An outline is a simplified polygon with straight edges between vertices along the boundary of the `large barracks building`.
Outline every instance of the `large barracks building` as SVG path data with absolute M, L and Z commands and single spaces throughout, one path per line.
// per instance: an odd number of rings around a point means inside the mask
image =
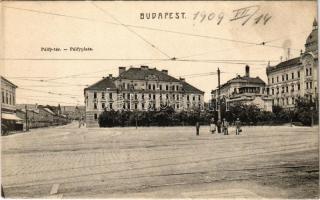
M 101 112 L 105 110 L 112 110 L 149 111 L 158 110 L 162 107 L 170 106 L 177 111 L 204 109 L 204 92 L 187 83 L 184 78 L 177 79 L 169 75 L 167 70 L 160 70 L 146 66 L 142 66 L 139 68 L 132 68 L 119 67 L 119 76 L 114 78 L 111 74 L 94 84 L 84 89 L 86 112 L 86 123 L 88 127 L 98 126 L 98 118 Z

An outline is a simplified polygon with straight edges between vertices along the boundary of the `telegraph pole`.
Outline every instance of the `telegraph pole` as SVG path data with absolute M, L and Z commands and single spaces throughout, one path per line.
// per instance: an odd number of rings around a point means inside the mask
M 217 71 L 218 79 L 218 97 L 217 101 L 218 109 L 218 120 L 221 121 L 221 112 L 220 97 L 220 70 L 219 67 Z
M 312 105 L 310 109 L 311 111 L 311 127 L 313 127 L 314 123 L 313 109 L 314 109 Z
M 26 131 L 29 131 L 28 124 L 28 115 L 27 111 L 28 113 L 27 106 L 26 104 L 25 107 L 25 113 L 26 111 L 25 115 L 26 127 Z

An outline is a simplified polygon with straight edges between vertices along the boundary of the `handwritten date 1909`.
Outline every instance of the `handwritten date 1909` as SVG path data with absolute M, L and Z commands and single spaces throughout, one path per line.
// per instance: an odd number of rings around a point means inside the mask
M 252 24 L 257 24 L 262 23 L 260 24 L 266 25 L 267 23 L 272 17 L 269 13 L 265 12 L 259 12 L 260 10 L 260 6 L 247 6 L 249 7 L 245 7 L 238 9 L 233 10 L 230 17 L 229 21 L 234 22 L 232 21 L 237 21 L 241 22 L 241 25 L 246 25 L 250 20 L 254 23 Z M 213 21 L 217 23 L 218 26 L 222 22 L 225 17 L 225 16 L 224 12 L 217 13 L 213 12 L 208 13 L 204 11 L 201 12 L 199 11 L 193 14 L 193 20 L 197 20 L 201 23 L 205 21 Z
M 211 21 L 216 18 L 217 22 L 217 25 L 219 25 L 223 19 L 224 18 L 224 14 L 225 13 L 221 12 L 220 13 L 216 15 L 216 14 L 217 13 L 213 12 L 207 14 L 206 12 L 201 12 L 199 11 L 195 13 L 193 17 L 193 20 L 200 20 L 200 24 L 201 23 L 206 20 L 209 21 Z

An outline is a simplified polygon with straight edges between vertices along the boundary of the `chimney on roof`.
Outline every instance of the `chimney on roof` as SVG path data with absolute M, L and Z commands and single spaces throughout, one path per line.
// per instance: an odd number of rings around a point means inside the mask
M 183 82 L 185 82 L 185 78 L 180 77 L 179 80 Z
M 245 75 L 246 77 L 250 77 L 250 67 L 247 65 L 246 64 L 245 71 Z
M 168 70 L 162 70 L 163 73 L 168 74 Z
M 119 67 L 119 75 L 126 71 L 126 67 Z
M 112 74 L 109 74 L 108 78 L 112 78 Z
M 146 70 L 150 67 L 143 65 L 141 65 L 141 69 L 144 70 Z
M 289 60 L 291 56 L 290 49 L 289 47 L 287 50 L 287 60 Z

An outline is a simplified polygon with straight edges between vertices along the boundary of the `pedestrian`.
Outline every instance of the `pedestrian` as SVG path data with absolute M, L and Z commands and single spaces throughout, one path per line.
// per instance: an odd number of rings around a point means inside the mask
M 222 126 L 221 120 L 218 119 L 217 124 L 218 133 L 221 133 L 221 124 Z
M 199 135 L 200 123 L 198 122 L 196 122 L 196 135 L 198 136 Z
M 2 184 L 1 185 L 1 197 L 5 198 L 5 196 Z
M 214 118 L 211 118 L 210 123 L 210 131 L 213 135 L 215 133 L 216 129 L 215 121 Z
M 79 122 L 79 128 L 81 128 L 82 123 L 82 119 L 80 117 Z
M 241 123 L 239 119 L 238 117 L 235 123 L 236 127 L 236 135 L 239 135 L 242 130 L 241 129 L 241 124 L 239 123 Z
M 224 117 L 223 122 L 223 129 L 224 135 L 228 135 L 228 125 L 229 125 L 226 119 Z

